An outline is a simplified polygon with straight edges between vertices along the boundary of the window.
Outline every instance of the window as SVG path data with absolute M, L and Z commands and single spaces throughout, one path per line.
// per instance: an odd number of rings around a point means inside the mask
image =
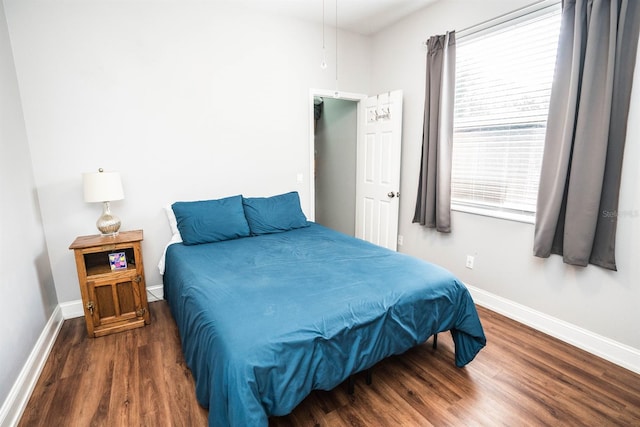
M 458 37 L 456 59 L 456 88 L 454 114 L 452 185 L 452 208 L 500 217 L 525 218 L 531 221 L 535 213 L 538 184 L 541 166 L 548 109 L 560 27 L 561 9 L 558 3 L 532 12 L 528 12 L 467 36 Z

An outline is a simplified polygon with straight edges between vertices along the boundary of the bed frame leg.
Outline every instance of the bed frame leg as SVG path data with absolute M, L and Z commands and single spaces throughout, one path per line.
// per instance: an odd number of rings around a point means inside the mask
M 433 349 L 437 349 L 437 343 L 438 335 L 437 333 L 433 335 L 433 346 L 432 344 Z
M 350 395 L 354 394 L 355 383 L 355 379 L 353 374 L 348 377 L 347 384 L 347 393 Z M 372 382 L 372 368 L 370 368 L 365 370 L 366 378 L 366 384 L 371 386 Z

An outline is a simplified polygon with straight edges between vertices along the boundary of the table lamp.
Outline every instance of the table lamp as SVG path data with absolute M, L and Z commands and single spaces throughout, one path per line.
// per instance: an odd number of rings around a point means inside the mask
M 121 223 L 120 219 L 110 211 L 110 202 L 124 199 L 123 187 L 121 181 L 120 174 L 116 172 L 105 172 L 101 167 L 97 173 L 83 173 L 84 201 L 88 203 L 103 202 L 103 212 L 96 222 L 96 226 L 102 235 L 111 236 L 117 236 Z

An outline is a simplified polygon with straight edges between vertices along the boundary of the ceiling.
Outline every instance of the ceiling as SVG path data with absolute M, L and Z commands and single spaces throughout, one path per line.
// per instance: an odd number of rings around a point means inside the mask
M 406 16 L 438 0 L 219 0 L 250 8 L 293 17 L 313 22 L 322 23 L 323 7 L 324 1 L 325 19 L 326 25 L 333 27 L 336 19 L 336 2 L 338 7 L 338 26 L 342 29 L 366 35 L 372 34 L 400 20 Z

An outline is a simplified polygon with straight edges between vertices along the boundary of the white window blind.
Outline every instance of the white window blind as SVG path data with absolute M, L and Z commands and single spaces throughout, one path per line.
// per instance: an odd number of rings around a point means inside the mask
M 554 70 L 560 23 L 561 6 L 555 5 L 519 17 L 459 39 L 456 56 L 456 88 L 454 114 L 452 185 L 452 204 L 454 209 L 474 211 L 499 216 L 504 214 L 531 215 L 535 213 L 538 184 L 542 158 L 551 86 Z

